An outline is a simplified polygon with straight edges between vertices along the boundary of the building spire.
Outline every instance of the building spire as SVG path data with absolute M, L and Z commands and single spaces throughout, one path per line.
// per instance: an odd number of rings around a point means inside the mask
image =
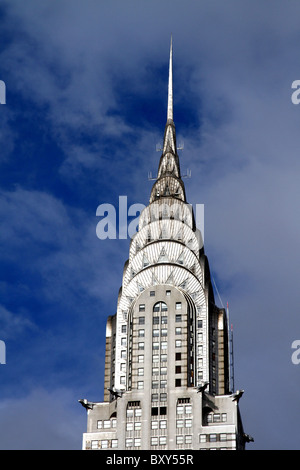
M 181 178 L 179 158 L 177 152 L 175 125 L 173 119 L 173 84 L 172 61 L 172 35 L 171 37 L 169 67 L 168 94 L 168 100 L 167 119 L 164 134 L 162 153 L 159 164 L 158 173 L 157 178 L 152 188 L 150 199 L 150 203 L 162 197 L 181 199 L 182 201 L 186 202 L 185 188 Z
M 168 92 L 168 101 L 167 116 L 167 120 L 172 120 L 173 122 L 173 88 L 172 59 L 172 34 L 171 37 L 170 50 L 169 69 L 169 73 Z

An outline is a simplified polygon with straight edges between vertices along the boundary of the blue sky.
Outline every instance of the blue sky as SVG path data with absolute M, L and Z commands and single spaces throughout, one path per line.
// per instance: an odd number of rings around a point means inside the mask
M 6 105 L 0 105 L 0 339 L 6 342 L 8 364 L 0 366 L 0 449 L 80 449 L 87 418 L 77 399 L 102 400 L 106 316 L 115 313 L 124 264 L 128 257 L 129 240 L 99 240 L 96 236 L 96 208 L 103 203 L 118 205 L 119 196 L 126 195 L 129 203 L 148 203 L 151 185 L 147 178 L 148 171 L 157 172 L 159 157 L 155 145 L 162 140 L 166 120 L 168 57 L 171 32 L 173 36 L 174 83 L 174 117 L 178 141 L 184 140 L 184 151 L 180 153 L 182 170 L 191 169 L 193 178 L 185 180 L 187 197 L 191 204 L 205 204 L 205 248 L 223 303 L 229 302 L 231 319 L 234 325 L 235 387 L 246 389 L 240 404 L 245 430 L 256 439 L 249 449 L 298 449 L 300 440 L 298 430 L 300 367 L 291 362 L 291 342 L 300 338 L 299 303 L 299 186 L 300 108 L 291 103 L 291 83 L 299 78 L 299 2 L 265 1 L 157 1 L 35 0 L 3 0 L 0 9 L 0 79 L 7 83 Z

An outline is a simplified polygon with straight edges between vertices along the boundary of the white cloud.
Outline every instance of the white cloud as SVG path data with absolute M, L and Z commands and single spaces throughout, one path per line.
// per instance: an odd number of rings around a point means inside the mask
M 3 305 L 0 305 L 0 323 L 1 339 L 6 341 L 12 338 L 15 339 L 19 337 L 26 330 L 35 330 L 38 328 L 36 324 L 33 323 L 30 319 L 26 317 L 24 313 L 14 313 L 5 308 Z

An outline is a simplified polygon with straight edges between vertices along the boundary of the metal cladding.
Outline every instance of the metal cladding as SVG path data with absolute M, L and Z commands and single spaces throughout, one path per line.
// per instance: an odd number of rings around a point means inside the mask
M 204 271 L 205 267 L 205 260 L 200 258 L 203 251 L 202 237 L 200 231 L 195 227 L 193 209 L 187 202 L 184 184 L 181 178 L 180 165 L 177 149 L 175 125 L 173 120 L 172 41 L 171 39 L 169 69 L 167 119 L 164 136 L 162 153 L 159 164 L 157 178 L 152 187 L 149 204 L 140 215 L 138 231 L 131 240 L 129 260 L 125 264 L 122 286 L 119 296 L 117 314 L 117 337 L 121 338 L 121 328 L 127 323 L 130 312 L 139 296 L 143 291 L 154 285 L 171 285 L 178 288 L 188 296 L 193 303 L 195 311 L 203 314 L 208 308 L 208 293 L 205 289 Z M 121 388 L 120 378 L 124 373 L 124 368 L 122 374 L 116 370 L 115 379 L 115 385 Z M 121 363 L 121 348 L 116 347 L 116 361 Z M 203 330 L 206 337 L 207 316 L 202 319 L 205 324 Z M 202 379 L 208 380 L 207 372 Z M 206 364 L 209 357 L 204 358 Z

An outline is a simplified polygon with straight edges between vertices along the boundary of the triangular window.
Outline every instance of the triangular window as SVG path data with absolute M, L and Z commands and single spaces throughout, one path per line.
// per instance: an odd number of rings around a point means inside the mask
M 172 271 L 169 276 L 165 282 L 165 284 L 169 284 L 173 285 L 174 283 L 173 275 L 173 271 Z
M 184 263 L 184 253 L 182 252 L 178 258 L 177 257 L 176 263 L 183 265 Z
M 145 289 L 141 284 L 137 283 L 138 290 L 139 292 L 143 292 Z
M 187 278 L 186 280 L 182 282 L 179 286 L 180 288 L 185 289 L 187 288 L 188 280 Z
M 143 268 L 148 266 L 150 263 L 146 255 L 144 253 L 143 260 Z
M 169 260 L 168 256 L 167 256 L 165 248 L 162 248 L 161 252 L 158 259 L 158 262 L 168 262 Z

